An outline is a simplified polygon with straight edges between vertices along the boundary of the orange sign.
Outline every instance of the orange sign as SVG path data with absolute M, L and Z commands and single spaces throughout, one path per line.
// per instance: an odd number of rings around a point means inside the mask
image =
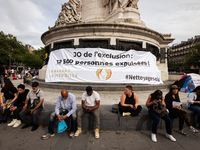
M 97 77 L 101 80 L 107 80 L 111 77 L 112 73 L 111 69 L 97 69 L 96 74 Z

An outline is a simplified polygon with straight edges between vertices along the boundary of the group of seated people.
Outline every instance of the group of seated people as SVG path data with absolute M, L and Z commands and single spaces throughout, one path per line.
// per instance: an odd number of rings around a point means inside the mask
M 39 127 L 38 122 L 39 113 L 43 110 L 44 95 L 43 91 L 39 89 L 39 82 L 33 82 L 31 91 L 27 90 L 23 84 L 18 85 L 18 90 L 16 89 L 10 80 L 6 80 L 1 91 L 1 95 L 0 100 L 1 104 L 0 111 L 0 123 L 7 123 L 7 116 L 10 116 L 12 119 L 11 123 L 8 124 L 8 126 L 18 127 L 22 122 L 25 124 L 22 129 L 33 126 L 32 127 L 31 131 L 35 131 Z M 57 102 L 55 107 L 55 111 L 50 114 L 50 118 L 48 128 L 48 132 L 40 138 L 44 140 L 54 136 L 55 134 L 54 128 L 56 120 L 62 121 L 67 118 L 71 118 L 71 126 L 69 135 L 71 138 L 79 136 L 82 131 L 81 118 L 83 114 L 88 113 L 92 113 L 94 116 L 94 124 L 95 138 L 99 138 L 100 120 L 99 112 L 100 100 L 100 96 L 91 86 L 87 86 L 85 91 L 82 95 L 82 105 L 81 109 L 77 113 L 76 99 L 75 95 L 69 92 L 65 89 L 62 90 L 60 95 L 57 98 Z M 173 141 L 177 141 L 172 135 L 172 123 L 171 118 L 179 118 L 179 128 L 178 132 L 184 135 L 186 134 L 183 129 L 184 122 L 186 123 L 190 131 L 194 133 L 199 132 L 191 124 L 188 117 L 187 112 L 183 110 L 180 101 L 178 90 L 179 89 L 176 85 L 172 85 L 169 92 L 163 98 L 162 91 L 158 90 L 149 95 L 146 104 L 149 115 L 153 118 L 151 139 L 153 142 L 157 142 L 156 133 L 157 135 L 157 128 L 161 117 L 165 121 L 166 129 L 166 137 Z M 133 116 L 138 116 L 143 108 L 139 104 L 139 102 L 137 94 L 133 92 L 133 88 L 131 85 L 127 85 L 124 92 L 121 96 L 119 107 L 119 111 L 122 115 L 125 112 L 129 112 Z M 200 128 L 200 86 L 198 86 L 193 92 L 189 94 L 187 102 L 187 107 L 198 114 L 197 120 L 198 128 Z M 165 105 L 169 112 L 160 116 L 155 111 L 153 106 L 159 103 L 164 107 Z M 175 102 L 181 105 L 174 105 Z

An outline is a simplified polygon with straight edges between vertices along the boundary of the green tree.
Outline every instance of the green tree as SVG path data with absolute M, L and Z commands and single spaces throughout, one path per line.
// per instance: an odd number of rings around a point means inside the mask
M 33 53 L 29 53 L 25 54 L 22 58 L 22 62 L 25 66 L 33 68 L 41 68 L 43 65 L 43 59 L 42 59 L 37 55 Z
M 190 67 L 194 67 L 199 69 L 199 74 L 200 72 L 200 43 L 198 43 L 190 50 L 189 54 L 186 55 L 186 61 L 184 63 L 184 67 L 189 69 Z
M 18 41 L 16 37 L 10 34 L 4 34 L 4 33 L 2 30 L 0 33 L 0 60 L 7 66 L 9 66 L 9 55 L 11 55 L 11 62 L 16 62 L 17 64 L 21 62 L 22 56 L 27 53 L 28 53 L 28 49 L 23 45 L 22 44 L 20 41 Z M 10 50 L 10 54 L 9 52 Z

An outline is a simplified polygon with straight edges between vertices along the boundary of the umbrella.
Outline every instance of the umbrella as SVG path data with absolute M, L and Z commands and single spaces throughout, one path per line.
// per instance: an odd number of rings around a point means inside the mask
M 198 86 L 200 86 L 200 75 L 198 74 L 191 73 L 191 74 L 184 75 L 176 81 L 173 83 L 179 87 L 181 92 L 190 93 Z

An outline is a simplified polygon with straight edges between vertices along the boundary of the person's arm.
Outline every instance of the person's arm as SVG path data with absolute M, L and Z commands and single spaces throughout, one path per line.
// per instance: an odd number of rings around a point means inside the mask
M 3 100 L 4 94 L 5 93 L 1 92 L 1 96 L 0 101 L 1 99 L 1 106 L 3 107 L 7 105 L 3 103 Z
M 192 92 L 194 93 L 190 93 L 188 97 L 187 102 L 190 104 L 200 104 L 200 101 L 195 101 L 197 97 L 196 93 Z
M 120 104 L 121 102 L 121 106 L 128 107 L 134 108 L 132 107 L 135 107 L 131 104 L 125 104 L 126 95 L 124 93 L 121 95 Z
M 60 101 L 61 101 L 61 97 L 59 95 L 57 98 L 57 102 L 55 108 L 55 113 L 59 121 L 62 121 L 61 116 L 59 113 L 59 109 L 61 108 Z
M 172 96 L 169 94 L 168 93 L 165 97 L 164 101 L 165 101 L 167 109 L 170 109 L 168 110 L 172 109 L 172 102 L 170 97 Z
M 29 98 L 26 98 L 25 103 L 22 109 L 22 111 L 25 111 L 27 108 L 29 100 Z
M 163 95 L 161 101 L 162 101 L 162 105 L 165 106 L 166 106 L 166 105 Z
M 18 93 L 14 93 L 14 97 L 12 101 L 6 104 L 8 105 L 12 104 L 18 97 Z
M 89 107 L 91 108 L 87 111 L 89 112 L 96 109 L 100 106 L 100 100 L 97 100 L 96 103 L 97 104 L 93 107 Z
M 68 112 L 66 115 L 64 115 L 62 119 L 64 120 L 65 119 L 75 112 L 77 110 L 76 103 L 76 98 L 73 94 L 73 96 L 71 96 L 72 100 L 72 109 L 69 111 Z
M 132 108 L 136 110 L 139 104 L 139 102 L 138 97 L 136 93 L 134 93 L 135 105 L 135 106 L 136 107 Z
M 146 102 L 146 106 L 148 107 L 152 105 L 157 103 L 156 100 L 151 101 L 151 96 L 150 94 Z
M 31 114 L 37 109 L 41 106 L 44 100 L 44 98 L 40 99 L 40 101 L 36 106 L 35 108 L 30 110 L 30 114 Z
M 86 110 L 87 110 L 86 106 L 85 105 L 85 100 L 82 100 L 82 108 Z

